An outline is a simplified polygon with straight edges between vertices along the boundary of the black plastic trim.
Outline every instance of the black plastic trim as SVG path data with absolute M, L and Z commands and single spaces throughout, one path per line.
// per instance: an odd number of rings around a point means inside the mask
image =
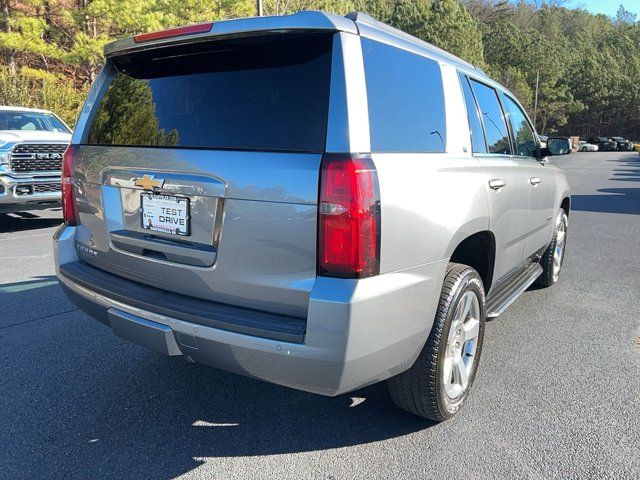
M 60 266 L 60 274 L 73 282 L 94 292 L 124 304 L 170 317 L 206 326 L 243 334 L 296 343 L 303 343 L 306 331 L 306 319 L 280 315 L 205 300 L 175 293 L 149 286 L 117 276 L 91 266 L 83 262 L 73 262 Z

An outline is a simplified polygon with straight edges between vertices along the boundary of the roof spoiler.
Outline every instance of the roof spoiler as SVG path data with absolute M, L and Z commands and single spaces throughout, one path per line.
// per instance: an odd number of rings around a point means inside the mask
M 235 37 L 250 36 L 262 33 L 281 33 L 304 30 L 321 31 L 342 31 L 355 34 L 359 33 L 357 27 L 351 19 L 337 15 L 316 11 L 303 11 L 291 15 L 243 18 L 195 25 L 139 35 L 118 40 L 105 45 L 104 52 L 107 58 L 137 51 L 163 47 L 163 46 L 202 41 L 217 37 Z

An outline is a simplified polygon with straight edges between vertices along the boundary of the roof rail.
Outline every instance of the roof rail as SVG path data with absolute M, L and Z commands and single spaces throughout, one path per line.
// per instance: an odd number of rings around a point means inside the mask
M 474 65 L 438 47 L 433 45 L 403 31 L 378 20 L 367 14 L 355 11 L 344 16 L 358 24 L 363 24 L 393 36 L 415 43 L 435 52 L 441 56 L 449 60 L 453 63 L 456 63 L 470 69 L 476 70 L 484 75 L 482 70 Z
M 356 22 L 360 22 L 378 26 L 383 28 L 390 26 L 382 22 L 367 14 L 357 11 L 348 13 L 345 17 Z M 394 27 L 389 27 L 392 28 Z

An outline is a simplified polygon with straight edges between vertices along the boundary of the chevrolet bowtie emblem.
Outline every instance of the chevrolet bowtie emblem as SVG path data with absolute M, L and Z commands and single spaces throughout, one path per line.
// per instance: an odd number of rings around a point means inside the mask
M 164 179 L 154 179 L 154 175 L 145 175 L 140 178 L 135 178 L 134 185 L 141 187 L 145 190 L 152 190 L 155 188 L 161 188 L 164 183 Z

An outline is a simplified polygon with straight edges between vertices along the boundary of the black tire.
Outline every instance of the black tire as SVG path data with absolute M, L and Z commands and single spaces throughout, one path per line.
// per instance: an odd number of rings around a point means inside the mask
M 549 287 L 557 283 L 562 267 L 564 261 L 566 246 L 566 241 L 568 230 L 568 218 L 566 212 L 562 209 L 557 213 L 552 241 L 541 258 L 540 263 L 543 269 L 543 271 L 536 281 L 536 285 L 543 287 Z M 554 254 L 558 245 L 558 236 L 562 225 L 564 225 L 563 250 L 562 256 L 559 263 L 559 269 L 555 275 L 554 272 Z
M 417 359 L 410 369 L 388 380 L 389 391 L 392 399 L 397 406 L 416 415 L 435 421 L 443 421 L 455 415 L 463 405 L 473 384 L 481 354 L 485 327 L 485 295 L 482 281 L 476 270 L 466 265 L 450 263 L 444 281 L 433 325 L 427 341 Z M 443 368 L 452 321 L 460 300 L 468 292 L 472 292 L 477 296 L 479 307 L 479 328 L 473 362 L 468 377 L 467 386 L 457 398 L 451 400 L 445 391 Z
M 580 150 L 583 152 L 587 152 L 587 148 L 585 147 L 584 147 Z

